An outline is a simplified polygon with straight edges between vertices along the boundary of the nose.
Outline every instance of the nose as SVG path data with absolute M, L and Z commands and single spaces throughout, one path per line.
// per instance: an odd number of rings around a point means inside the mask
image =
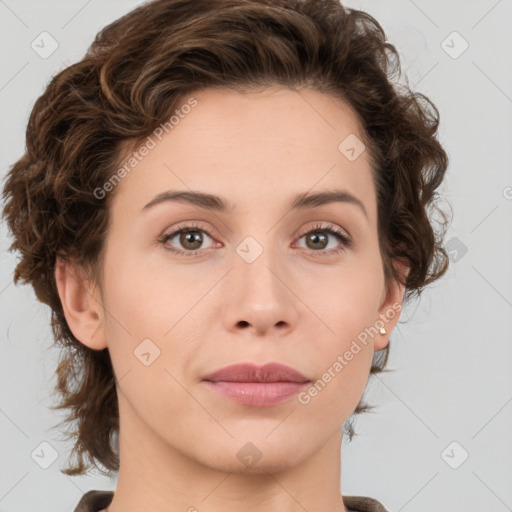
M 279 262 L 270 250 L 265 249 L 254 261 L 249 262 L 235 253 L 233 267 L 226 282 L 224 313 L 224 319 L 225 327 L 228 331 L 238 333 L 245 331 L 253 335 L 262 336 L 282 336 L 294 329 L 298 316 L 297 308 L 299 301 L 293 292 L 293 280 L 292 273 L 288 270 L 283 262 Z

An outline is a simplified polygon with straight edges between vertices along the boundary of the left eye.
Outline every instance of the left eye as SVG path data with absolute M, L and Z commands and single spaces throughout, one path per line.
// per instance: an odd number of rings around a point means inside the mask
M 319 225 L 302 235 L 299 239 L 306 237 L 306 248 L 314 248 L 314 252 L 322 253 L 337 253 L 342 251 L 351 246 L 351 240 L 348 235 L 347 235 L 334 226 L 324 226 Z M 340 247 L 329 248 L 327 247 L 328 243 L 328 235 L 335 237 L 341 245 Z M 326 236 L 325 233 L 329 234 Z

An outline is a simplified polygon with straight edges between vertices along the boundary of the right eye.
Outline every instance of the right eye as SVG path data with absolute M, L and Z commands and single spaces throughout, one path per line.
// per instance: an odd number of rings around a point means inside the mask
M 202 250 L 200 246 L 204 243 L 205 235 L 212 240 L 213 239 L 206 230 L 197 225 L 189 224 L 180 226 L 169 233 L 164 234 L 159 240 L 168 251 L 185 256 L 193 256 Z M 167 243 L 176 238 L 178 240 L 174 243 L 179 243 L 182 248 L 178 249 Z

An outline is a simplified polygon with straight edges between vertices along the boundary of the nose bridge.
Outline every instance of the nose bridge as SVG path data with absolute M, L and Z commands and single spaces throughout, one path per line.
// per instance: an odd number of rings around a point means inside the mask
M 230 274 L 230 289 L 226 320 L 229 328 L 249 324 L 258 331 L 262 332 L 275 326 L 290 325 L 295 321 L 295 307 L 292 293 L 285 284 L 287 280 L 283 255 L 279 254 L 279 248 L 272 245 L 272 232 L 267 236 L 260 235 L 261 242 L 251 236 L 246 237 L 235 249 L 233 268 Z
M 276 275 L 283 266 L 279 262 L 278 252 L 277 248 L 272 246 L 272 234 L 264 238 L 262 242 L 251 236 L 246 237 L 236 248 L 237 257 L 234 266 L 234 277 L 241 287 L 246 289 L 244 295 L 251 298 L 256 301 L 261 300 L 266 302 L 280 299 L 283 294 L 283 283 L 278 279 Z M 259 240 L 263 239 L 260 235 Z

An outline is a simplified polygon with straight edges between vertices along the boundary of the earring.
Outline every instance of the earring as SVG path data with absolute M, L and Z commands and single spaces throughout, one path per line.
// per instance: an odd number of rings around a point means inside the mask
M 382 326 L 379 330 L 380 334 L 384 335 L 388 333 L 387 332 L 385 328 L 383 327 Z

